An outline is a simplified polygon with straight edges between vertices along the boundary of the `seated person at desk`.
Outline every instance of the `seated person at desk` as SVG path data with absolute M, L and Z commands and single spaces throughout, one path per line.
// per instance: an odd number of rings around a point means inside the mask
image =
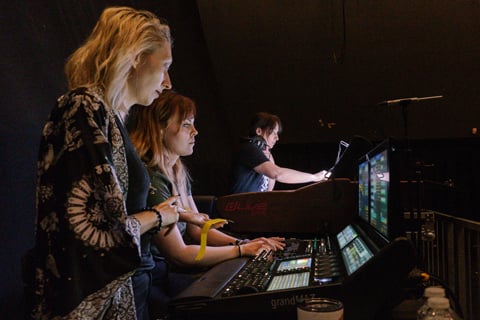
M 184 210 L 180 214 L 180 219 L 189 223 L 179 223 L 166 238 L 166 230 L 159 231 L 153 240 L 159 250 L 159 254 L 166 258 L 157 261 L 157 276 L 162 273 L 163 280 L 153 286 L 152 308 L 166 305 L 167 301 L 181 288 L 171 291 L 167 288 L 171 280 L 167 270 L 167 262 L 177 266 L 211 266 L 228 259 L 236 258 L 240 256 L 255 256 L 263 250 L 275 250 L 284 248 L 283 238 L 276 237 L 268 238 L 259 238 L 252 240 L 240 240 L 213 228 L 208 231 L 207 238 L 207 246 L 203 257 L 199 262 L 195 259 L 201 247 L 197 245 L 186 245 L 182 236 L 183 231 L 194 241 L 198 242 L 201 234 L 201 226 L 209 219 L 208 215 L 199 213 L 191 193 L 189 174 L 179 157 L 192 155 L 195 141 L 195 137 L 198 133 L 194 125 L 194 119 L 196 107 L 192 100 L 172 91 L 165 91 L 150 106 L 142 109 L 134 107 L 129 117 L 128 124 L 131 139 L 141 158 L 147 166 L 151 180 L 151 187 L 148 197 L 147 203 L 156 203 L 160 199 L 166 199 L 173 195 L 179 195 L 178 203 Z
M 248 132 L 248 137 L 241 143 L 235 155 L 232 173 L 231 193 L 254 192 L 272 191 L 276 181 L 290 184 L 314 182 L 325 180 L 325 175 L 327 171 L 323 170 L 314 174 L 303 172 L 288 168 L 277 166 L 272 155 L 271 150 L 279 139 L 279 135 L 282 130 L 282 125 L 278 116 L 264 112 L 258 112 L 252 120 Z

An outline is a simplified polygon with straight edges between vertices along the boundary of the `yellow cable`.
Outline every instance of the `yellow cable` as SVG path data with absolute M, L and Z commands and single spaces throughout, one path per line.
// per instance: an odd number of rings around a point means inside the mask
M 212 225 L 219 223 L 226 222 L 227 220 L 219 218 L 216 219 L 208 220 L 203 226 L 202 228 L 200 242 L 200 249 L 195 259 L 197 261 L 201 260 L 203 257 L 205 253 L 207 244 L 207 234 Z

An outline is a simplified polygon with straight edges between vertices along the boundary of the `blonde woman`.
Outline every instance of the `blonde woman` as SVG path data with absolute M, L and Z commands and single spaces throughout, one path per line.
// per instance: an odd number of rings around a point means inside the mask
M 153 266 L 149 248 L 149 240 L 156 231 L 176 223 L 178 216 L 175 197 L 147 208 L 146 200 L 150 181 L 147 172 L 131 144 L 123 124 L 123 118 L 133 104 L 148 105 L 165 89 L 171 87 L 168 69 L 172 62 L 170 29 L 150 12 L 124 7 L 113 7 L 105 9 L 91 34 L 83 45 L 74 52 L 67 61 L 65 69 L 70 91 L 59 98 L 44 127 L 39 150 L 36 213 L 36 243 L 33 253 L 34 278 L 31 317 L 35 319 L 149 319 L 146 304 L 149 281 L 148 269 Z

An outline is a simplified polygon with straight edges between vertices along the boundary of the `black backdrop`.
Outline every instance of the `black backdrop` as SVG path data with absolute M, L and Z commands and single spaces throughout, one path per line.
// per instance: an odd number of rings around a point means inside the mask
M 377 142 L 389 136 L 403 136 L 403 120 L 400 108 L 383 108 L 375 106 L 378 101 L 397 98 L 444 95 L 443 99 L 410 105 L 408 112 L 409 133 L 418 154 L 429 162 L 437 162 L 435 169 L 430 169 L 431 177 L 442 184 L 453 176 L 460 185 L 463 197 L 471 201 L 478 193 L 478 143 L 470 128 L 479 126 L 480 40 L 480 2 L 471 0 L 365 0 L 361 1 L 329 0 L 280 1 L 276 0 L 163 0 L 121 1 L 79 0 L 13 0 L 0 4 L 0 106 L 0 164 L 1 188 L 0 239 L 1 287 L 0 295 L 2 318 L 15 319 L 22 315 L 20 258 L 33 243 L 35 170 L 37 149 L 41 127 L 56 98 L 65 91 L 63 65 L 66 58 L 83 40 L 90 31 L 103 8 L 110 5 L 128 5 L 153 11 L 170 23 L 175 41 L 173 50 L 174 60 L 171 75 L 175 89 L 193 98 L 199 106 L 197 121 L 199 132 L 195 154 L 186 159 L 194 177 L 194 193 L 221 195 L 225 193 L 232 146 L 244 132 L 246 123 L 254 111 L 264 110 L 276 113 L 283 119 L 285 130 L 276 151 L 279 164 L 313 171 L 328 166 L 333 161 L 338 141 L 359 134 Z M 455 199 L 446 207 L 455 214 L 459 207 Z

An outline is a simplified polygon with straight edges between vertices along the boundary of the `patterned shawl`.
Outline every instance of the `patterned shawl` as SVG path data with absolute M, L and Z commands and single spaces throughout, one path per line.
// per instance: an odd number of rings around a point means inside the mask
M 35 319 L 111 319 L 115 318 L 135 319 L 135 310 L 130 277 L 139 263 L 139 222 L 127 216 L 125 204 L 128 182 L 128 174 L 123 139 L 114 118 L 114 112 L 104 103 L 102 91 L 95 88 L 83 88 L 69 92 L 58 99 L 57 103 L 43 129 L 39 152 L 36 198 L 36 243 L 33 253 L 33 292 L 31 317 Z

